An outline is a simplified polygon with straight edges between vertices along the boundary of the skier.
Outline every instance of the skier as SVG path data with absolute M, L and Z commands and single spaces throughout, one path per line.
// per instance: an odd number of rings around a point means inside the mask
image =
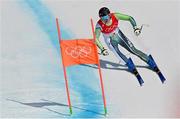
M 134 74 L 137 78 L 141 86 L 144 82 L 138 72 L 131 58 L 127 58 L 120 50 L 118 47 L 118 45 L 122 46 L 123 47 L 131 53 L 137 56 L 149 65 L 150 68 L 157 73 L 160 78 L 162 83 L 166 80 L 157 66 L 154 60 L 150 54 L 149 56 L 136 48 L 133 44 L 122 32 L 119 28 L 118 26 L 119 20 L 129 21 L 131 24 L 134 30 L 134 32 L 136 36 L 140 35 L 141 31 L 141 28 L 138 28 L 136 24 L 136 22 L 132 16 L 131 18 L 131 16 L 119 13 L 111 13 L 109 9 L 106 7 L 102 7 L 99 11 L 99 16 L 100 18 L 96 25 L 95 31 L 96 39 L 96 44 L 101 51 L 101 54 L 105 56 L 109 54 L 107 50 L 107 49 L 104 48 L 99 39 L 101 33 L 102 33 L 104 38 L 105 42 L 110 50 L 114 53 L 117 58 L 121 60 L 122 59 L 125 63 L 128 68 L 128 70 Z

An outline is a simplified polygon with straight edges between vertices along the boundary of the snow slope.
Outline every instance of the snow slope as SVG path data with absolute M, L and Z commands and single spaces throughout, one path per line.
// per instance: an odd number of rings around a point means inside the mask
M 141 36 L 137 38 L 133 33 L 131 26 L 128 22 L 120 21 L 120 27 L 127 36 L 138 48 L 148 53 L 151 53 L 162 71 L 168 80 L 163 86 L 155 73 L 145 68 L 146 64 L 136 57 L 123 50 L 127 56 L 131 56 L 134 61 L 137 65 L 139 71 L 145 82 L 144 87 L 139 87 L 137 80 L 133 75 L 126 71 L 124 66 L 120 64 L 116 57 L 111 52 L 109 57 L 100 56 L 106 97 L 107 101 L 108 117 L 180 117 L 180 113 L 178 109 L 180 108 L 180 95 L 179 67 L 180 63 L 179 58 L 180 44 L 179 40 L 180 26 L 180 16 L 178 12 L 179 6 L 179 1 L 141 1 L 137 0 L 109 1 L 92 1 L 88 0 L 82 1 L 78 0 L 74 1 L 56 0 L 19 0 L 15 1 L 7 0 L 1 0 L 1 7 L 1 55 L 0 104 L 0 117 L 4 117 L 8 118 L 12 117 L 17 118 L 21 117 L 50 118 L 50 117 L 57 118 L 64 117 L 68 118 L 75 117 L 103 117 L 103 107 L 99 79 L 96 66 L 75 66 L 67 68 L 68 78 L 74 115 L 70 116 L 67 104 L 67 99 L 65 89 L 61 58 L 59 48 L 55 19 L 58 16 L 62 30 L 62 35 L 63 39 L 85 38 L 91 38 L 92 34 L 90 24 L 90 18 L 93 18 L 95 24 L 98 19 L 98 9 L 103 6 L 108 6 L 112 11 L 125 13 L 133 16 L 139 25 L 144 24 L 149 24 L 149 27 L 144 27 Z

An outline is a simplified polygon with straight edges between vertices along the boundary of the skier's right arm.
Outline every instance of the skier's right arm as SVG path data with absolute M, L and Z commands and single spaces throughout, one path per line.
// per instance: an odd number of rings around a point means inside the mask
M 101 55 L 102 54 L 105 56 L 109 54 L 107 51 L 107 49 L 105 49 L 99 39 L 101 34 L 101 29 L 100 28 L 96 28 L 95 31 L 95 35 L 96 37 L 95 42 L 98 47 L 101 51 Z
M 102 44 L 99 39 L 101 34 L 101 29 L 100 28 L 96 28 L 95 30 L 95 34 L 96 38 L 95 42 L 99 49 L 102 51 L 104 48 Z

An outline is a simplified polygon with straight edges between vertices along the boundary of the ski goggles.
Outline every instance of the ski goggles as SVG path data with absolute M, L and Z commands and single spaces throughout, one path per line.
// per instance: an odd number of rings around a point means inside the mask
M 108 19 L 110 18 L 109 15 L 107 15 L 100 18 L 104 21 L 110 20 Z

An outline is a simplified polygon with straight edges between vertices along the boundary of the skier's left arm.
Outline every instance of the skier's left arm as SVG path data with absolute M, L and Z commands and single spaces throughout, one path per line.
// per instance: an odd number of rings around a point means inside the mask
M 119 20 L 129 21 L 131 24 L 133 28 L 136 35 L 139 35 L 141 31 L 140 32 L 140 28 L 138 28 L 135 20 L 132 16 L 127 15 L 120 13 L 114 13 L 115 17 Z

